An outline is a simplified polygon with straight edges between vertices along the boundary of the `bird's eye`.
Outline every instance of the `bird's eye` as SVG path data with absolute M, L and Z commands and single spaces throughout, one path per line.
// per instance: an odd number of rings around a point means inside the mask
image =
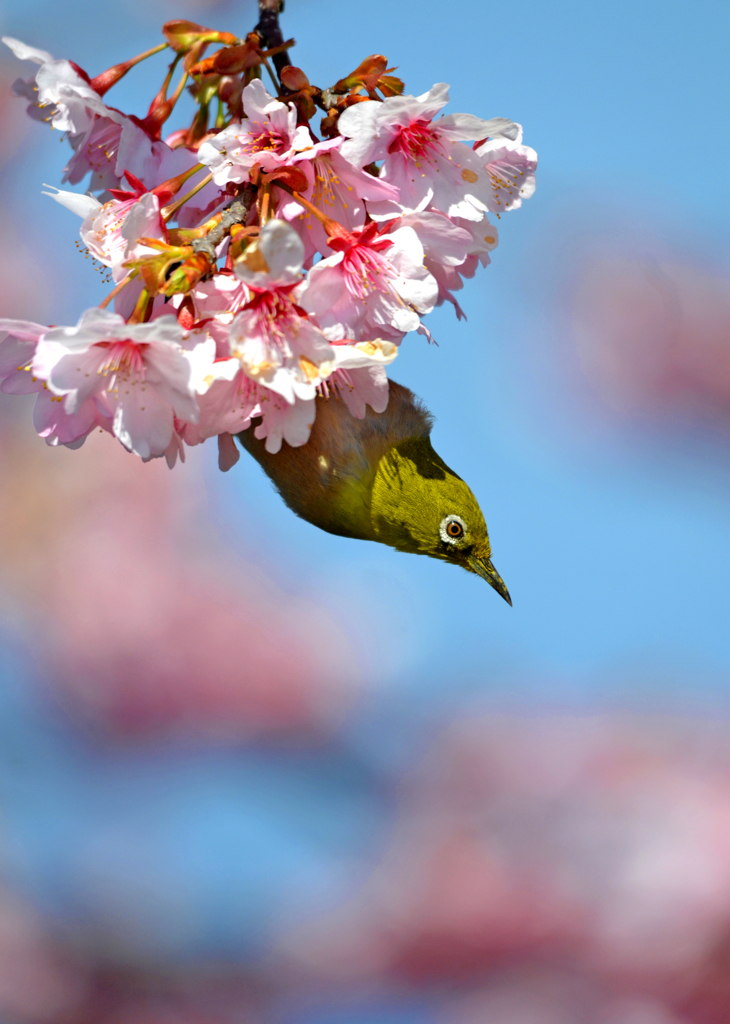
M 467 528 L 465 522 L 458 516 L 453 514 L 445 517 L 440 524 L 440 535 L 442 540 L 446 543 L 453 544 L 461 539 L 465 536 Z

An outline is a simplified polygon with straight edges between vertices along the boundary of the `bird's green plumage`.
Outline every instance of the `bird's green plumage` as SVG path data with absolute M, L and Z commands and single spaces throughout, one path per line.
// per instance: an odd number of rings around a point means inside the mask
M 266 451 L 264 442 L 255 438 L 253 427 L 237 435 L 243 447 L 257 460 L 274 483 L 287 505 L 299 516 L 329 533 L 384 543 L 397 549 L 450 561 L 485 578 L 508 601 L 508 591 L 490 561 L 491 548 L 484 517 L 474 495 L 464 481 L 447 466 L 430 444 L 432 417 L 411 391 L 391 381 L 388 408 L 378 415 L 368 408 L 364 419 L 355 419 L 339 397 L 317 398 L 316 416 L 308 443 L 295 448 L 285 444 L 275 455 Z M 447 531 L 446 521 L 458 521 L 464 536 L 452 537 Z
M 438 531 L 443 518 L 456 513 L 467 523 L 472 542 L 478 544 L 485 557 L 489 557 L 489 542 L 486 525 L 481 509 L 468 486 L 448 467 L 434 450 L 428 437 L 416 437 L 400 441 L 380 459 L 373 484 L 371 498 L 371 516 L 377 539 L 399 550 L 445 558 L 453 553 L 453 546 L 446 547 Z

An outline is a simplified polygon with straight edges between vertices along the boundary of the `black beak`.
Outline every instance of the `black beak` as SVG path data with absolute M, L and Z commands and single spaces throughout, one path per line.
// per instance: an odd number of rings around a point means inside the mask
M 512 601 L 506 585 L 497 571 L 489 558 L 481 558 L 473 557 L 468 560 L 469 567 L 473 572 L 485 579 L 510 606 L 512 606 Z

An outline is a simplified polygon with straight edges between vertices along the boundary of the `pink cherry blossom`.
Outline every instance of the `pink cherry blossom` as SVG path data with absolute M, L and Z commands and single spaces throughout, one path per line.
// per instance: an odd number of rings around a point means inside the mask
M 185 148 L 172 149 L 163 141 L 155 141 L 132 119 L 105 104 L 98 96 L 87 101 L 96 115 L 87 131 L 68 138 L 75 152 L 65 168 L 63 181 L 77 185 L 91 171 L 90 191 L 99 191 L 121 188 L 125 172 L 129 171 L 149 189 L 189 169 L 198 162 L 196 155 Z M 210 184 L 196 198 L 198 203 L 209 204 L 219 196 L 219 191 Z
M 181 431 L 187 444 L 196 444 L 210 436 L 236 433 L 249 427 L 253 416 L 263 417 L 255 432 L 258 438 L 266 437 L 268 451 L 278 451 L 283 441 L 295 446 L 306 443 L 314 418 L 314 401 L 317 385 L 334 367 L 334 353 L 323 334 L 294 302 L 291 294 L 301 279 L 304 246 L 294 230 L 282 221 L 271 220 L 263 228 L 257 241 L 236 264 L 236 280 L 222 274 L 197 289 L 194 296 L 199 312 L 208 313 L 200 328 L 215 339 L 219 356 L 209 371 L 208 386 L 199 399 L 200 417 L 193 427 L 187 426 Z M 247 297 L 242 309 L 231 320 L 229 307 L 225 309 L 226 297 L 236 295 L 235 304 Z M 228 351 L 221 357 L 225 337 Z
M 91 196 L 56 189 L 55 194 L 44 193 L 84 218 L 80 231 L 80 235 L 91 256 L 104 265 L 110 267 L 115 281 L 120 281 L 130 272 L 123 264 L 129 260 L 151 254 L 154 250 L 139 241 L 140 237 L 166 240 L 166 232 L 161 219 L 159 198 L 152 191 L 126 199 L 113 199 L 103 204 Z
M 325 135 L 338 123 L 337 137 L 319 141 L 306 121 L 314 94 L 303 72 L 293 68 L 278 99 L 256 77 L 243 88 L 240 76 L 210 75 L 192 88 L 199 105 L 192 125 L 171 125 L 163 142 L 158 128 L 173 111 L 190 71 L 173 66 L 164 91 L 153 100 L 154 123 L 106 104 L 107 90 L 133 66 L 160 51 L 158 46 L 92 79 L 78 66 L 13 39 L 4 40 L 17 58 L 36 64 L 35 77 L 18 81 L 13 90 L 30 101 L 29 113 L 64 133 L 73 150 L 62 180 L 76 184 L 91 177 L 86 194 L 52 189 L 54 198 L 82 218 L 80 234 L 89 254 L 112 272 L 114 311 L 88 310 L 76 326 L 51 328 L 2 320 L 12 336 L 0 345 L 0 383 L 5 390 L 36 393 L 35 423 L 49 444 L 80 444 L 93 425 L 109 431 L 144 459 L 164 456 L 170 465 L 183 458 L 185 447 L 217 435 L 221 468 L 229 468 L 238 457 L 232 435 L 251 428 L 270 451 L 307 442 L 319 400 L 341 399 L 356 418 L 386 409 L 388 397 L 386 367 L 409 331 L 432 337 L 422 317 L 447 300 L 463 316 L 455 295 L 497 244 L 497 232 L 485 215 L 519 206 L 534 191 L 536 154 L 522 143 L 521 126 L 501 117 L 486 120 L 467 114 L 442 115 L 449 87 L 439 83 L 422 96 L 394 95 L 354 103 L 326 119 Z M 154 252 L 146 238 L 191 247 L 179 253 L 182 270 L 173 281 L 159 261 L 128 282 L 129 262 Z M 264 179 L 255 203 L 248 187 L 245 213 L 224 214 L 255 168 L 267 175 L 290 166 L 288 179 Z M 152 295 L 143 325 L 134 314 L 144 288 Z M 164 184 L 190 171 L 179 193 Z M 173 209 L 163 214 L 164 192 L 178 196 Z M 212 59 L 225 61 L 241 54 L 224 49 Z M 195 241 L 215 231 L 212 249 Z M 216 127 L 209 128 L 208 113 L 217 107 Z
M 317 391 L 324 396 L 336 395 L 342 398 L 352 414 L 358 418 L 365 416 L 365 407 L 368 403 L 377 413 L 385 410 L 388 400 L 388 382 L 384 367 L 395 358 L 398 349 L 393 344 L 382 341 L 364 343 L 333 345 L 335 369 L 318 386 Z M 278 452 L 284 440 L 293 448 L 307 443 L 316 413 L 316 401 L 298 399 L 292 404 L 286 403 L 278 393 L 259 387 L 259 404 L 257 409 L 251 412 L 251 418 L 261 417 L 260 422 L 253 427 L 256 439 L 266 439 L 266 449 L 273 453 Z
M 127 324 L 119 315 L 103 309 L 92 309 L 83 314 L 77 326 L 48 329 L 39 341 L 33 360 L 33 372 L 45 379 L 52 393 L 64 398 L 64 410 L 71 415 L 78 413 L 90 399 L 94 401 L 100 414 L 111 421 L 111 430 L 126 448 L 145 459 L 164 454 L 172 439 L 174 417 L 195 423 L 199 414 L 195 396 L 197 388 L 210 372 L 214 356 L 214 343 L 209 339 L 187 342 L 175 317 L 167 315 L 144 324 Z
M 427 263 L 438 263 L 448 266 L 459 266 L 467 256 L 472 240 L 471 234 L 440 211 L 435 210 L 426 212 L 406 214 L 393 227 L 410 227 L 415 231 L 422 245 Z
M 410 227 L 399 228 L 390 234 L 377 235 L 377 224 L 370 224 L 364 229 L 330 240 L 330 246 L 337 252 L 314 265 L 300 294 L 301 305 L 314 315 L 330 340 L 342 340 L 349 337 L 364 341 L 380 336 L 398 343 L 407 332 L 419 329 L 421 316 L 433 308 L 438 298 L 438 286 L 434 278 L 424 266 L 424 251 L 416 232 Z
M 229 334 L 231 324 L 235 316 L 250 299 L 251 293 L 245 284 L 231 272 L 221 272 L 206 281 L 201 282 L 189 294 L 193 301 L 197 320 L 203 322 L 206 330 L 216 343 L 217 358 L 224 359 L 230 357 Z M 181 306 L 184 295 L 176 295 L 170 300 L 175 309 Z
M 367 405 L 377 413 L 382 413 L 388 406 L 388 381 L 385 365 L 393 360 L 397 353 L 397 347 L 391 343 L 380 341 L 376 343 L 358 343 L 354 344 L 333 343 L 337 367 L 320 387 L 320 394 L 327 398 L 333 395 L 342 399 L 352 415 L 361 420 L 365 415 Z M 375 362 L 379 359 L 381 364 Z
M 364 225 L 366 218 L 365 201 L 398 201 L 398 191 L 392 185 L 353 165 L 343 158 L 336 147 L 320 152 L 315 158 L 296 156 L 293 161 L 306 175 L 310 186 L 301 194 L 327 216 L 351 231 Z M 279 215 L 291 222 L 301 235 L 309 252 L 318 252 L 328 256 L 331 252 L 326 232 L 321 222 L 293 199 L 279 203 Z M 334 142 L 339 146 L 343 140 L 338 137 Z
M 96 191 L 119 187 L 125 171 L 129 170 L 149 188 L 187 169 L 197 162 L 196 155 L 184 149 L 173 150 L 163 142 L 154 140 L 133 120 L 106 103 L 72 64 L 64 60 L 55 60 L 48 54 L 9 38 L 3 38 L 18 58 L 41 64 L 33 80 L 15 82 L 14 91 L 32 101 L 28 111 L 32 117 L 46 121 L 59 131 L 66 132 L 74 153 L 65 169 L 63 181 L 76 185 L 91 171 L 91 190 Z M 209 204 L 217 193 L 213 187 L 198 199 Z
M 335 370 L 321 388 L 327 397 L 333 395 L 342 399 L 350 412 L 355 418 L 362 419 L 366 413 L 366 407 L 370 406 L 376 414 L 383 413 L 387 407 L 389 394 L 387 373 L 383 367 L 375 367 L 367 369 Z
M 96 114 L 87 106 L 101 102 L 101 98 L 68 60 L 54 60 L 51 54 L 27 45 L 10 37 L 2 37 L 2 41 L 9 47 L 18 59 L 27 60 L 39 65 L 39 69 L 33 79 L 17 81 L 13 91 L 30 99 L 32 108 L 27 111 L 35 119 L 44 120 L 60 131 L 78 135 L 89 132 Z
M 108 109 L 98 94 L 84 77 L 66 60 L 54 60 L 41 64 L 36 76 L 39 106 L 53 109 L 50 122 L 56 130 L 75 136 L 87 134 L 91 129 L 98 115 L 105 116 Z
M 467 258 L 472 241 L 471 233 L 438 211 L 407 214 L 398 221 L 396 225 L 413 228 L 421 241 L 424 251 L 424 264 L 437 281 L 439 291 L 437 305 L 441 305 L 446 300 L 454 305 L 459 320 L 465 315 L 451 292 L 463 288 L 463 283 L 459 274 Z
M 521 129 L 519 135 L 515 141 L 502 138 L 490 139 L 475 150 L 490 179 L 492 194 L 487 204 L 489 210 L 497 214 L 520 207 L 523 200 L 531 197 L 535 189 L 535 175 L 538 159 L 535 150 L 521 144 Z
M 356 166 L 363 166 L 375 160 L 383 160 L 380 177 L 399 188 L 398 203 L 387 201 L 369 205 L 371 215 L 380 219 L 402 212 L 417 212 L 432 206 L 448 214 L 478 221 L 487 207 L 486 200 L 490 193 L 490 180 L 482 164 L 463 140 L 479 140 L 487 137 L 517 139 L 520 127 L 505 118 L 482 119 L 468 114 L 451 114 L 434 121 L 434 117 L 448 101 L 448 86 L 441 82 L 420 97 L 396 96 L 387 98 L 384 102 L 366 101 L 347 108 L 339 118 L 339 130 L 347 138 L 341 149 L 342 155 Z
M 289 403 L 277 393 L 269 389 L 261 388 L 259 392 L 260 402 L 256 414 L 260 415 L 261 420 L 254 428 L 255 437 L 266 442 L 265 446 L 267 451 L 274 453 L 279 451 L 284 441 L 292 447 L 299 447 L 308 441 L 316 413 L 314 399 L 303 400 L 299 399 Z
M 476 222 L 455 218 L 454 223 L 470 234 L 471 240 L 468 250 L 467 260 L 459 268 L 459 273 L 468 278 L 473 277 L 478 264 L 485 268 L 491 261 L 490 253 L 498 246 L 499 234 L 497 227 L 485 216 L 483 220 Z
M 181 145 L 171 146 L 168 141 L 156 141 L 152 146 L 154 166 L 146 177 L 138 175 L 145 185 L 150 189 L 191 169 L 200 162 L 198 153 Z M 183 228 L 194 228 L 207 219 L 230 197 L 212 181 L 207 184 L 189 201 L 179 209 L 174 219 Z M 184 188 L 190 189 L 207 174 L 206 168 L 202 168 L 197 174 L 190 177 Z M 133 167 L 127 167 L 134 172 Z
M 439 260 L 437 252 L 432 252 L 426 262 L 427 266 L 437 280 L 439 287 L 439 302 L 448 301 L 453 304 L 458 319 L 466 319 L 466 315 L 452 292 L 463 288 L 463 279 L 473 279 L 479 265 L 486 268 L 491 262 L 490 252 L 498 245 L 498 230 L 485 216 L 483 220 L 477 222 L 456 218 L 451 219 L 454 225 L 468 233 L 470 239 L 466 259 L 457 265 L 449 265 Z
M 313 398 L 318 383 L 328 375 L 332 368 L 330 347 L 322 331 L 307 318 L 299 313 L 290 298 L 279 289 L 257 293 L 231 325 L 230 340 L 233 353 L 249 376 L 275 391 L 288 401 Z
M 247 375 L 237 357 L 216 360 L 211 375 L 214 379 L 199 398 L 200 418 L 198 424 L 182 424 L 181 434 L 187 444 L 194 445 L 216 435 L 223 439 L 220 444 L 219 463 L 224 472 L 237 462 L 237 449 L 232 449 L 227 438 L 250 427 L 252 420 L 261 420 L 254 428 L 256 438 L 266 440 L 266 450 L 276 453 L 284 441 L 294 447 L 307 443 L 315 415 L 315 400 L 296 397 L 291 403 L 277 392 L 263 386 Z M 395 346 L 381 342 L 350 345 L 333 345 L 335 370 L 317 387 L 321 394 L 328 396 L 332 393 L 342 397 L 352 414 L 360 418 L 364 416 L 366 403 L 379 413 L 387 406 L 388 386 L 384 366 L 396 356 Z
M 287 402 L 292 403 L 297 399 L 309 400 L 315 397 L 317 384 L 332 370 L 332 351 L 323 333 L 294 302 L 291 292 L 301 279 L 304 247 L 296 232 L 284 222 L 273 220 L 265 225 L 255 246 L 248 249 L 243 259 L 237 261 L 235 272 L 251 291 L 252 297 L 232 322 L 229 336 L 231 351 L 249 377 L 281 395 Z
M 52 55 L 47 52 L 30 46 L 12 37 L 4 36 L 0 40 L 7 46 L 8 46 L 16 57 L 21 60 L 28 60 L 40 65 L 54 61 Z
M 424 247 L 425 265 L 438 282 L 439 292 L 438 304 L 448 301 L 454 305 L 458 319 L 465 319 L 465 315 L 453 293 L 463 288 L 463 278 L 472 278 L 480 262 L 485 268 L 490 262 L 489 252 L 497 246 L 498 240 L 497 230 L 486 217 L 477 222 L 456 218 L 451 219 L 439 211 L 406 214 L 395 223 L 399 226 L 409 226 L 415 230 Z
M 257 164 L 266 172 L 290 163 L 295 156 L 305 150 L 311 150 L 313 155 L 333 143 L 314 144 L 307 126 L 297 126 L 296 110 L 293 104 L 285 104 L 271 96 L 258 78 L 243 89 L 243 100 L 246 117 L 239 123 L 232 124 L 201 145 L 198 152 L 198 159 L 210 168 L 215 184 L 222 187 L 229 182 L 247 182 L 250 168 Z
M 267 451 L 276 452 L 284 441 L 295 447 L 307 442 L 315 414 L 314 398 L 333 373 L 332 388 L 348 393 L 348 406 L 364 414 L 364 402 L 371 400 L 384 408 L 383 397 L 387 405 L 387 384 L 379 374 L 374 382 L 366 371 L 379 370 L 396 356 L 396 347 L 387 341 L 345 342 L 333 346 L 292 297 L 301 278 L 304 247 L 296 232 L 283 221 L 272 220 L 265 225 L 257 242 L 236 265 L 236 275 L 244 281 L 250 298 L 229 324 L 215 314 L 215 308 L 232 284 L 226 280 L 219 291 L 209 285 L 197 301 L 214 316 L 202 321 L 200 330 L 210 331 L 216 337 L 219 356 L 211 370 L 207 388 L 199 398 L 200 418 L 194 426 L 186 426 L 181 432 L 187 444 L 197 444 L 211 436 L 237 433 L 250 427 L 252 419 L 261 418 L 255 429 L 256 438 L 266 439 Z M 227 331 L 228 357 L 221 357 L 222 334 Z
M 181 424 L 180 434 L 188 445 L 197 445 L 211 437 L 226 433 L 234 434 L 248 428 L 252 417 L 258 414 L 263 389 L 243 372 L 237 359 L 229 358 L 215 360 L 209 376 L 208 387 L 198 399 L 199 417 L 198 422 Z
M 290 402 L 277 392 L 263 386 L 246 374 L 238 357 L 216 360 L 210 375 L 212 379 L 208 388 L 198 399 L 200 414 L 199 423 L 179 425 L 181 436 L 188 445 L 196 445 L 215 435 L 223 439 L 219 445 L 219 463 L 224 472 L 237 462 L 237 449 L 231 448 L 227 438 L 249 428 L 253 419 L 261 419 L 255 428 L 255 437 L 266 440 L 266 449 L 273 453 L 279 451 L 284 440 L 294 448 L 306 443 L 315 417 L 315 398 L 306 399 L 296 398 Z
M 14 95 L 22 97 L 30 101 L 26 111 L 33 120 L 46 122 L 50 122 L 52 116 L 55 111 L 53 107 L 41 107 L 38 101 L 38 90 L 35 75 L 31 78 L 27 79 L 18 78 L 13 84 L 12 89 Z M 14 55 L 20 60 L 27 60 L 39 65 L 54 61 L 52 55 L 42 50 L 32 47 L 11 37 L 4 36 L 1 41 L 12 50 Z
M 63 180 L 76 185 L 91 171 L 91 190 L 100 190 L 118 187 L 125 170 L 129 170 L 146 183 L 153 174 L 156 162 L 152 141 L 140 126 L 114 108 L 108 107 L 87 81 L 66 61 L 54 61 L 41 65 L 36 76 L 39 107 L 53 111 L 49 118 L 52 126 L 58 130 L 67 132 L 74 154 L 66 167 Z
M 75 151 L 64 170 L 63 183 L 78 184 L 91 172 L 90 191 L 100 191 L 120 187 L 124 168 L 116 169 L 120 163 L 119 152 L 122 147 L 123 126 L 113 119 L 102 115 L 95 118 L 87 131 L 68 138 Z M 143 145 L 146 145 L 141 129 L 137 129 Z M 133 132 L 134 125 L 128 131 Z
M 80 446 L 94 427 L 98 425 L 106 425 L 95 404 L 91 401 L 85 401 L 72 415 L 63 408 L 62 399 L 49 390 L 45 380 L 33 367 L 34 356 L 40 339 L 49 331 L 47 327 L 30 322 L 1 319 L 0 331 L 7 332 L 5 339 L 0 343 L 0 390 L 9 394 L 37 394 L 33 415 L 35 431 L 50 445 L 55 446 L 60 444 L 75 448 Z

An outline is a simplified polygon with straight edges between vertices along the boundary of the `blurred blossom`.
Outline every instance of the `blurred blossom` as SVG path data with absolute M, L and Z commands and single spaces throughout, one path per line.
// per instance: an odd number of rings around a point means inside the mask
M 571 259 L 569 304 L 573 337 L 584 373 L 603 400 L 623 414 L 642 419 L 658 418 L 727 425 L 730 420 L 730 272 L 691 257 L 691 243 L 681 251 L 652 241 L 649 229 L 644 239 L 629 231 L 621 249 L 601 239 L 583 247 L 580 260 Z M 694 247 L 699 251 L 707 248 L 698 237 Z
M 2 54 L 0 58 L 0 168 L 4 167 L 15 155 L 29 133 L 31 126 L 23 111 L 12 92 L 12 85 L 17 77 L 17 65 L 13 66 L 15 62 Z
M 0 248 L 0 311 L 7 313 L 11 308 L 18 311 L 18 316 L 48 316 L 51 306 L 48 284 L 49 274 L 53 272 L 39 260 L 29 244 L 22 220 L 22 212 L 6 201 L 3 206 L 2 241 Z M 12 84 L 17 77 L 17 62 L 0 53 L 0 174 L 7 173 L 33 126 L 12 92 Z
M 151 464 L 142 470 L 106 437 L 95 433 L 77 458 L 63 448 L 52 449 L 28 439 L 8 416 L 0 422 L 0 471 L 5 482 L 0 499 L 0 525 L 5 541 L 0 558 L 0 600 L 46 667 L 45 675 L 73 716 L 120 734 L 158 731 L 237 736 L 324 728 L 341 714 L 357 676 L 343 627 L 319 603 L 283 594 L 264 573 L 240 559 L 241 538 L 224 539 L 200 522 L 205 483 L 200 459 L 193 458 L 178 483 L 164 466 Z
M 354 759 L 345 739 L 300 757 L 248 760 L 232 754 L 214 769 L 159 757 L 142 764 L 85 751 L 38 721 L 34 727 L 46 763 L 29 767 L 20 800 L 5 801 L 7 852 L 49 916 L 32 915 L 16 897 L 0 899 L 0 955 L 9 935 L 14 945 L 0 968 L 0 994 L 19 1024 L 319 1024 L 650 1024 L 725 1024 L 730 990 L 730 772 L 725 723 L 613 716 L 522 717 L 488 714 L 466 705 L 411 766 L 384 773 Z M 18 790 L 0 761 L 0 789 L 10 795 Z
M 0 1017 L 5 1021 L 51 1022 L 61 1019 L 79 1003 L 84 995 L 84 976 L 60 955 L 50 936 L 47 924 L 26 904 L 5 888 L 0 888 Z
M 506 972 L 483 990 L 466 998 L 445 1016 L 444 1024 L 520 1024 L 583 1024 L 589 1020 L 592 1024 L 686 1024 L 686 1019 L 677 1017 L 657 1001 L 638 998 L 618 998 L 609 990 L 570 975 L 538 969 L 531 972 L 519 971 Z
M 593 719 L 520 720 L 492 718 L 454 723 L 410 777 L 403 780 L 400 818 L 383 861 L 353 901 L 291 936 L 289 954 L 325 977 L 359 979 L 388 975 L 421 984 L 437 979 L 463 985 L 509 963 L 542 963 L 543 974 L 556 962 L 614 993 L 623 988 L 672 1001 L 681 1000 L 726 932 L 730 915 L 730 798 L 727 787 L 729 767 L 721 732 L 684 724 Z

